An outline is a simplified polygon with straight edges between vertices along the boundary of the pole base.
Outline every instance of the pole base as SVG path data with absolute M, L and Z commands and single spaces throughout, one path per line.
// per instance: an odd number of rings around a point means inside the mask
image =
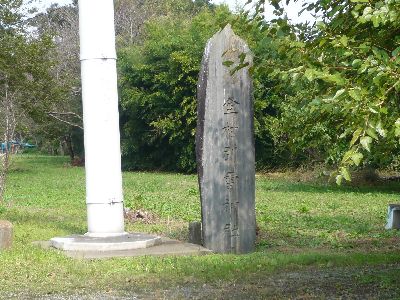
M 124 221 L 123 202 L 117 202 L 112 204 L 102 203 L 87 203 L 87 210 L 88 232 L 88 236 L 99 237 L 115 236 L 124 235 L 125 231 L 124 228 Z
M 83 235 L 86 237 L 99 238 L 116 237 L 125 236 L 130 234 L 126 232 L 118 233 L 95 233 L 87 232 L 87 233 Z
M 161 244 L 161 237 L 139 233 L 128 233 L 123 235 L 102 237 L 96 237 L 84 235 L 73 235 L 66 237 L 55 237 L 50 240 L 50 245 L 55 248 L 66 251 L 105 251 L 103 252 L 112 251 L 121 251 L 146 248 Z

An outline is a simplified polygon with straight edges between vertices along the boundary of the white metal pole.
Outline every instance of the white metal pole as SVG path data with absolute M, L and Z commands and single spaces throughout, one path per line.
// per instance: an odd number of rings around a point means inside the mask
M 122 183 L 119 123 L 116 62 L 113 0 L 79 0 L 80 43 L 81 72 L 83 107 L 86 179 L 86 194 L 88 229 L 87 235 L 97 237 L 117 236 L 125 234 L 124 229 Z

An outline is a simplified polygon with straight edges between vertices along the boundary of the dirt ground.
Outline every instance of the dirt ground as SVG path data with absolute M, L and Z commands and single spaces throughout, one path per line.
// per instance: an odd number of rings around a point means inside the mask
M 394 264 L 392 265 L 383 265 L 371 267 L 361 267 L 357 268 L 351 267 L 332 268 L 326 269 L 309 268 L 293 272 L 279 272 L 263 278 L 258 277 L 255 274 L 253 278 L 243 278 L 243 282 L 232 282 L 228 284 L 223 284 L 205 285 L 201 287 L 181 286 L 163 292 L 163 294 L 154 295 L 156 299 L 400 299 L 400 282 L 395 286 L 391 286 L 382 279 L 387 272 L 396 272 L 400 275 L 400 264 Z
M 102 300 L 127 299 L 236 299 L 367 299 L 400 299 L 400 282 L 393 283 L 385 281 L 385 274 L 393 273 L 400 274 L 400 264 L 352 267 L 338 267 L 322 268 L 312 267 L 290 272 L 281 271 L 262 277 L 257 273 L 248 278 L 243 278 L 239 281 L 233 282 L 218 282 L 200 285 L 189 281 L 179 286 L 174 286 L 167 289 L 155 286 L 144 289 L 138 289 L 131 285 L 122 290 L 114 290 L 106 292 L 92 292 L 84 291 L 72 294 L 33 295 L 26 293 L 0 295 L 0 299 L 27 299 L 60 300 L 67 299 L 76 300 L 80 299 L 91 300 L 98 299 Z

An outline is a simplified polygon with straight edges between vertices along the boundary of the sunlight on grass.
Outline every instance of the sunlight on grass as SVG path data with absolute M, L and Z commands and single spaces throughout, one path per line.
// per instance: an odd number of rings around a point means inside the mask
M 387 204 L 395 202 L 399 186 L 366 187 L 354 188 L 292 182 L 288 179 L 270 178 L 266 176 L 257 176 L 256 204 L 258 225 L 260 229 L 256 253 L 246 255 L 215 255 L 196 257 L 146 257 L 105 260 L 73 260 L 65 257 L 57 251 L 42 250 L 30 243 L 34 241 L 47 240 L 53 237 L 86 232 L 85 188 L 84 169 L 68 166 L 66 158 L 32 155 L 23 155 L 15 159 L 8 183 L 5 204 L 0 207 L 0 219 L 11 220 L 15 229 L 14 245 L 11 251 L 0 252 L 0 291 L 34 291 L 38 293 L 45 293 L 94 288 L 106 290 L 112 287 L 128 288 L 133 287 L 146 288 L 150 285 L 165 286 L 169 284 L 189 281 L 195 284 L 216 281 L 246 280 L 250 275 L 264 276 L 277 270 L 301 268 L 312 265 L 320 267 L 343 265 L 386 264 L 400 262 L 400 235 L 398 231 L 384 231 Z M 132 210 L 146 210 L 155 217 L 148 222 L 127 223 L 127 230 L 155 233 L 183 240 L 186 240 L 188 221 L 200 220 L 200 204 L 196 176 L 164 173 L 123 173 L 125 205 Z M 393 272 L 381 276 L 383 285 L 399 273 Z M 369 281 L 367 277 L 359 280 Z

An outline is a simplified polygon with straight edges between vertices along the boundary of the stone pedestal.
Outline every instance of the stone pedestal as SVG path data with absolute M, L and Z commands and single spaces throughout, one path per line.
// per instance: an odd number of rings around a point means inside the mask
M 58 249 L 66 251 L 96 251 L 101 252 L 124 251 L 138 249 L 142 249 L 161 244 L 161 237 L 139 233 L 130 233 L 118 236 L 104 237 L 93 237 L 86 235 L 75 235 L 67 237 L 60 237 L 52 238 L 50 241 L 51 246 Z
M 7 249 L 11 248 L 12 242 L 13 232 L 13 228 L 11 223 L 7 221 L 1 220 L 0 221 L 0 250 Z
M 202 255 L 211 254 L 211 251 L 198 245 L 191 244 L 169 239 L 164 237 L 155 241 L 153 237 L 141 236 L 133 237 L 134 241 L 129 241 L 131 245 L 120 245 L 124 241 L 132 240 L 126 236 L 117 241 L 112 238 L 102 238 L 100 241 L 95 238 L 85 239 L 84 236 L 72 236 L 68 238 L 60 238 L 56 241 L 41 241 L 33 242 L 34 245 L 50 250 L 63 250 L 61 253 L 69 257 L 79 259 L 105 259 L 119 257 L 157 256 L 175 256 Z M 152 240 L 155 242 L 153 246 L 150 246 Z M 143 248 L 146 244 L 149 248 Z M 97 243 L 94 247 L 93 243 Z
M 387 229 L 400 229 L 400 204 L 389 204 L 388 208 L 387 223 L 385 227 Z

